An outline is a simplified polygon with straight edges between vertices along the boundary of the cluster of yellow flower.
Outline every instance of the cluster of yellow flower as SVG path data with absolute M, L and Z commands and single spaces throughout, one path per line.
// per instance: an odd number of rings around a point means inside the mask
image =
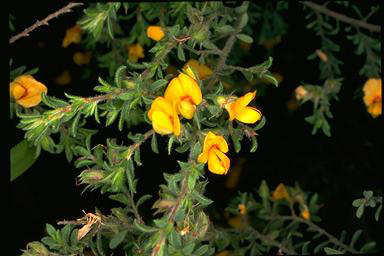
M 191 68 L 187 65 L 184 69 L 186 73 L 181 73 L 176 77 L 171 80 L 165 91 L 164 97 L 160 96 L 153 101 L 147 116 L 152 122 L 153 129 L 158 133 L 163 135 L 172 134 L 179 136 L 181 132 L 181 127 L 179 115 L 187 119 L 192 119 L 197 107 L 202 101 L 202 93 L 196 79 L 196 77 Z M 208 163 L 208 169 L 212 172 L 218 174 L 226 174 L 230 166 L 230 160 L 224 153 L 228 153 L 228 145 L 224 138 L 209 131 L 204 140 L 203 151 L 197 158 L 200 163 Z M 251 92 L 237 99 L 233 97 L 228 98 L 220 97 L 220 106 L 225 108 L 229 114 L 229 120 L 232 121 L 235 119 L 245 123 L 254 123 L 261 119 L 262 114 L 258 109 L 247 106 L 255 96 L 257 92 Z

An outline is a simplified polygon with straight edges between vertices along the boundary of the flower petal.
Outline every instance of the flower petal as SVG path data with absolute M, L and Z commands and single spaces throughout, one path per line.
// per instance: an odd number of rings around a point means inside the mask
M 166 134 L 170 134 L 174 132 L 174 125 L 170 118 L 163 112 L 158 110 L 154 110 L 152 114 L 152 122 L 153 128 L 157 133 L 165 135 Z
M 151 121 L 152 119 L 153 112 L 158 110 L 165 113 L 168 116 L 173 116 L 175 111 L 175 110 L 171 102 L 165 98 L 160 96 L 153 101 L 150 109 L 148 113 L 148 116 Z
M 165 98 L 173 102 L 173 101 L 180 100 L 185 94 L 184 88 L 182 86 L 179 79 L 176 77 L 177 78 L 173 78 L 166 89 L 164 95 Z
M 209 153 L 208 158 L 208 169 L 213 173 L 222 175 L 227 173 L 227 172 L 229 168 L 229 161 L 230 161 L 226 155 L 220 151 L 214 148 L 212 148 Z
M 34 96 L 24 97 L 18 100 L 17 101 L 18 104 L 24 106 L 22 107 L 29 108 L 38 105 L 41 101 L 41 95 L 32 95 Z
M 183 88 L 184 94 L 183 96 L 189 96 L 192 100 L 195 105 L 197 105 L 201 103 L 202 99 L 202 94 L 199 86 L 195 80 L 189 76 L 185 74 L 181 73 L 182 74 L 179 74 L 178 78 Z
M 196 106 L 189 102 L 190 101 L 186 101 L 180 100 L 182 101 L 178 101 L 176 105 L 178 110 L 182 116 L 188 119 L 192 119 L 193 115 L 194 114 L 196 110 Z
M 261 119 L 262 115 L 260 111 L 258 109 L 251 107 L 244 107 L 241 111 L 237 113 L 236 118 L 238 120 L 244 123 L 246 123 L 251 124 L 256 122 Z
M 239 98 L 234 102 L 233 109 L 235 113 L 235 115 L 245 107 L 254 99 L 256 95 L 256 91 L 252 92 L 250 92 Z
M 10 93 L 11 97 L 12 97 L 16 100 L 20 99 L 26 92 L 26 89 L 19 84 L 15 82 L 12 82 L 10 85 Z

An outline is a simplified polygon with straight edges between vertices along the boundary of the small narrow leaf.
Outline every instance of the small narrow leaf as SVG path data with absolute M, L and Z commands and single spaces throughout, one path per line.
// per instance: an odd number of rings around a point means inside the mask
M 124 230 L 120 232 L 113 236 L 109 243 L 109 245 L 110 249 L 114 249 L 122 242 L 123 242 L 124 239 L 128 231 L 129 230 Z
M 185 56 L 184 51 L 182 45 L 183 44 L 179 44 L 177 50 L 177 55 L 179 59 L 179 60 L 184 61 L 185 61 Z
M 350 245 L 353 249 L 354 245 L 359 238 L 362 233 L 362 230 L 360 229 L 356 231 L 353 235 L 351 240 Z
M 359 206 L 356 212 L 357 219 L 358 217 L 360 219 L 364 212 L 364 205 L 363 204 Z
M 148 233 L 155 232 L 159 229 L 152 227 L 148 226 L 144 224 L 138 223 L 136 219 L 135 219 L 133 223 L 136 229 L 140 230 L 141 232 Z
M 125 71 L 127 67 L 125 66 L 120 66 L 115 73 L 115 83 L 117 87 L 122 87 L 122 82 L 124 71 Z
M 253 43 L 253 38 L 248 35 L 241 33 L 239 34 L 237 34 L 236 37 L 240 40 L 244 42 L 249 44 Z
M 151 139 L 151 145 L 152 151 L 158 154 L 159 154 L 158 145 L 156 135 L 154 132 Z
M 344 254 L 344 253 L 337 250 L 329 247 L 325 247 L 324 250 L 327 255 L 333 255 Z
M 24 139 L 16 145 L 12 147 L 10 154 L 10 175 L 11 181 L 12 181 L 18 177 L 31 167 L 33 164 L 37 159 L 37 157 L 35 157 L 36 151 L 36 147 L 32 145 L 30 145 L 27 139 Z

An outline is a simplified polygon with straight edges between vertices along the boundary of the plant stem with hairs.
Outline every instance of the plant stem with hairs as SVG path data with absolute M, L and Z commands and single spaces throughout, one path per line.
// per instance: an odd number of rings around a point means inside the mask
M 48 25 L 48 21 L 49 21 L 54 18 L 55 18 L 64 13 L 71 12 L 71 9 L 74 7 L 79 6 L 84 4 L 82 3 L 69 3 L 68 5 L 49 15 L 44 19 L 40 21 L 36 21 L 33 25 L 27 28 L 18 34 L 14 36 L 9 40 L 9 44 L 11 44 L 15 42 L 17 40 L 23 37 L 29 36 L 29 33 L 36 29 L 38 27 L 44 25 Z

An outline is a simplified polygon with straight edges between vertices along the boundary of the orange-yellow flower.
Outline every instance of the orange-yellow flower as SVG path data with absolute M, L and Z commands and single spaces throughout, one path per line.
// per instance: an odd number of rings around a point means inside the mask
M 212 75 L 213 71 L 207 66 L 203 64 L 199 64 L 199 62 L 198 61 L 194 59 L 191 59 L 184 65 L 183 70 L 187 70 L 188 66 L 189 66 L 197 72 L 201 80 L 205 80 L 208 76 Z
M 228 144 L 222 136 L 218 136 L 209 131 L 204 140 L 203 151 L 198 157 L 198 162 L 203 163 L 208 162 L 208 168 L 212 173 L 219 174 L 225 174 L 228 172 L 230 165 L 230 160 L 224 153 L 228 152 Z
M 288 192 L 287 191 L 284 185 L 285 184 L 280 183 L 272 193 L 272 199 L 276 200 L 287 199 L 289 198 Z
M 202 101 L 202 94 L 200 88 L 195 79 L 195 76 L 189 67 L 186 71 L 187 74 L 181 73 L 176 77 L 172 79 L 167 88 L 165 92 L 164 97 L 170 101 L 174 105 L 177 112 L 187 119 L 191 119 L 196 110 L 196 105 L 199 105 Z
M 363 100 L 367 108 L 367 110 L 371 115 L 371 116 L 375 118 L 382 114 L 382 83 L 381 79 L 379 79 L 369 78 L 364 85 L 363 89 L 364 95 Z
M 67 47 L 72 43 L 79 43 L 81 40 L 81 27 L 78 25 L 76 25 L 66 30 L 66 34 L 64 38 L 62 43 L 62 47 L 66 48 Z
M 246 214 L 246 212 L 247 210 L 245 205 L 244 204 L 240 204 L 238 205 L 239 213 L 242 215 Z
M 310 217 L 310 213 L 308 208 L 305 204 L 304 207 L 304 209 L 302 210 L 300 214 L 302 218 L 306 219 L 307 221 Z
M 151 107 L 148 113 L 148 118 L 152 121 L 153 129 L 158 133 L 163 135 L 170 134 L 175 134 L 176 136 L 180 135 L 181 129 L 180 121 L 176 111 L 171 102 L 165 98 L 160 96 L 155 99 L 152 103 Z
M 30 108 L 39 104 L 41 100 L 41 93 L 47 93 L 47 87 L 43 84 L 34 79 L 31 75 L 22 75 L 17 77 L 14 81 L 10 83 L 10 96 L 15 99 L 16 103 L 26 108 Z
M 301 100 L 302 99 L 306 96 L 308 92 L 307 91 L 304 87 L 305 86 L 299 85 L 301 86 L 296 87 L 295 92 L 295 96 L 297 100 Z
M 144 48 L 139 44 L 128 45 L 128 59 L 136 63 L 137 62 L 139 58 L 144 58 Z
M 91 52 L 84 52 L 86 53 L 80 52 L 75 52 L 73 56 L 73 59 L 74 63 L 80 66 L 85 64 L 89 64 L 90 60 L 92 55 Z
M 156 41 L 160 41 L 165 35 L 163 29 L 159 26 L 149 26 L 147 29 L 147 36 L 152 39 Z
M 248 124 L 254 123 L 261 119 L 262 115 L 260 111 L 256 108 L 247 106 L 254 98 L 256 94 L 256 91 L 248 93 L 234 101 L 229 103 L 226 103 L 224 107 L 228 111 L 229 115 L 229 120 L 232 121 L 235 119 L 244 123 L 250 123 Z

